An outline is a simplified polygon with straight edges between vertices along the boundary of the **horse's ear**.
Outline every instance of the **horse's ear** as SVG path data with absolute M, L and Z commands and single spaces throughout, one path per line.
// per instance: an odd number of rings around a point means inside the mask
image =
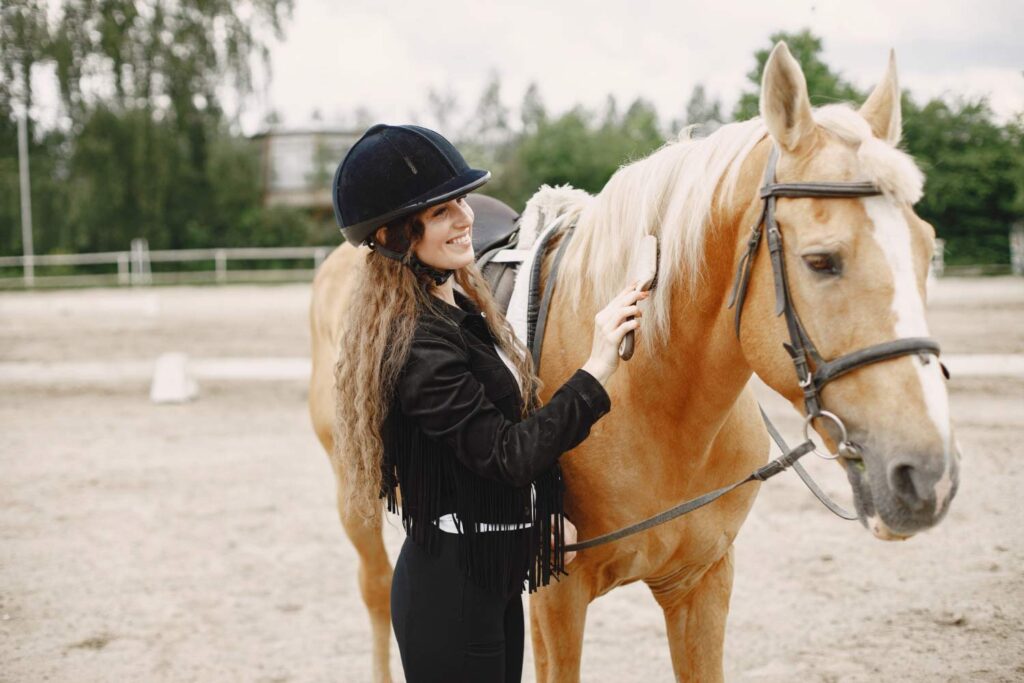
M 789 152 L 797 153 L 812 140 L 815 125 L 812 116 L 805 77 L 799 64 L 791 54 L 785 42 L 779 41 L 771 52 L 764 69 L 760 100 L 760 112 L 772 137 L 781 148 Z
M 890 50 L 888 66 L 885 75 L 862 106 L 859 111 L 862 116 L 869 124 L 875 136 L 893 145 L 897 144 L 901 135 L 901 104 L 894 50 Z

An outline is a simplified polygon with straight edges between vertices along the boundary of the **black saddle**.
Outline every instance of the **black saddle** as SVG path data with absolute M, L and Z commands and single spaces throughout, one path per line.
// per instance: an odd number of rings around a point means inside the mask
M 475 213 L 472 241 L 477 264 L 487 281 L 495 300 L 502 312 L 506 313 L 514 285 L 519 263 L 491 262 L 495 255 L 504 249 L 515 248 L 518 243 L 518 214 L 509 206 L 497 199 L 481 194 L 468 194 L 467 201 Z
M 516 222 L 519 216 L 513 209 L 500 200 L 481 194 L 469 194 L 466 198 L 475 215 L 472 240 L 475 253 L 479 259 L 481 255 L 497 246 L 506 244 L 509 238 L 517 229 Z

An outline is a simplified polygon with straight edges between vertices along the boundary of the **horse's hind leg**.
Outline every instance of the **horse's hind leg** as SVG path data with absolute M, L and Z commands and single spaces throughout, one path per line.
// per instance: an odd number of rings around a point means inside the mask
M 725 629 L 733 578 L 733 549 L 731 545 L 727 552 L 705 572 L 694 586 L 684 581 L 667 585 L 648 582 L 654 596 L 663 610 L 676 681 L 714 682 L 723 680 L 722 660 Z
M 359 515 L 347 515 L 344 510 L 346 491 L 340 475 L 338 481 L 338 510 L 346 533 L 359 555 L 359 566 L 358 577 L 361 595 L 369 613 L 372 633 L 373 673 L 375 683 L 390 683 L 390 644 L 391 632 L 390 609 L 390 595 L 393 570 L 383 543 L 382 526 L 383 515 L 373 524 L 367 524 Z
M 570 576 L 541 589 L 530 596 L 531 635 L 535 664 L 536 683 L 563 683 L 579 681 L 583 639 L 587 608 L 592 596 L 584 575 Z M 573 568 L 571 564 L 568 568 L 571 573 Z

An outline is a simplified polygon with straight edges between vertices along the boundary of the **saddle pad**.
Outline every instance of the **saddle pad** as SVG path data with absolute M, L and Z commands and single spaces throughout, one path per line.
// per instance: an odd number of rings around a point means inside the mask
M 527 252 L 518 268 L 513 289 L 506 316 L 516 335 L 525 346 L 527 342 L 527 319 L 530 302 L 530 278 L 539 247 L 547 242 L 546 237 L 562 223 L 562 216 L 552 221 L 543 231 L 528 250 L 522 250 Z M 541 296 L 538 291 L 535 296 Z

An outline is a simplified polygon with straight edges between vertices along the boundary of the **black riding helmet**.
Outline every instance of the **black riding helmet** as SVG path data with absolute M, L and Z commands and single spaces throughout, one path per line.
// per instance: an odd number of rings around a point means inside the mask
M 335 218 L 347 241 L 358 246 L 369 240 L 376 229 L 394 220 L 468 193 L 490 180 L 490 172 L 471 168 L 453 145 L 437 132 L 415 125 L 393 126 L 379 123 L 371 127 L 350 149 L 337 168 L 332 185 L 332 196 Z

